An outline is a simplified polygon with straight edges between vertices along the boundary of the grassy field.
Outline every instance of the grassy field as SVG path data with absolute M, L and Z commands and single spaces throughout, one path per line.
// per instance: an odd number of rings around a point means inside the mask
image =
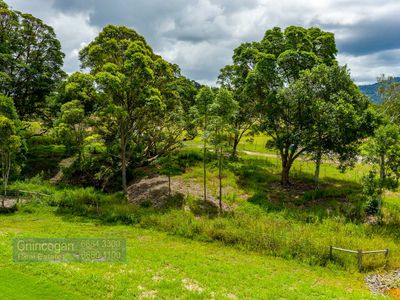
M 183 239 L 154 231 L 141 229 L 130 226 L 106 226 L 85 219 L 55 215 L 52 208 L 42 208 L 28 212 L 20 211 L 13 215 L 0 216 L 0 299 L 182 299 L 381 299 L 367 291 L 363 283 L 362 275 L 339 271 L 334 265 L 325 268 L 306 265 L 295 261 L 265 256 L 250 252 L 239 251 L 216 243 L 204 243 Z M 127 239 L 128 251 L 127 264 L 85 263 L 33 263 L 29 264 L 13 263 L 11 257 L 11 240 L 16 237 L 118 237 Z
M 266 148 L 266 142 L 270 139 L 264 135 L 258 134 L 253 136 L 249 134 L 245 134 L 242 138 L 237 148 L 238 151 L 247 151 L 263 153 L 268 154 L 276 154 L 275 150 Z M 196 138 L 190 141 L 185 141 L 185 146 L 189 148 L 197 148 L 202 147 L 202 137 L 200 133 Z
M 291 201 L 295 198 L 301 196 L 305 191 L 314 190 L 313 177 L 315 170 L 315 164 L 307 159 L 298 159 L 293 165 L 291 171 L 291 178 L 295 186 L 291 189 L 280 189 L 279 185 L 281 168 L 280 163 L 280 158 L 271 155 L 267 156 L 243 154 L 242 153 L 238 162 L 226 162 L 223 172 L 223 182 L 225 189 L 225 197 L 228 202 L 234 199 L 240 198 L 240 195 L 248 195 L 253 196 L 259 194 L 269 195 L 273 198 L 285 199 Z M 337 166 L 331 163 L 323 163 L 320 170 L 321 190 L 328 189 L 347 189 L 360 192 L 361 188 L 361 178 L 370 170 L 370 166 L 359 163 L 357 163 L 353 169 L 349 169 L 343 173 L 338 170 Z M 180 176 L 175 177 L 190 182 L 202 183 L 203 166 L 200 162 L 191 166 Z M 211 194 L 216 198 L 218 190 L 218 170 L 215 164 L 210 163 L 207 170 L 208 174 L 208 183 Z M 191 147 L 189 151 L 194 151 L 201 155 L 198 149 Z
M 257 153 L 241 153 L 238 160 L 225 162 L 223 183 L 223 201 L 231 207 L 231 211 L 219 216 L 215 207 L 206 207 L 201 199 L 202 187 L 202 157 L 200 139 L 191 141 L 176 157 L 182 169 L 181 175 L 172 176 L 172 182 L 179 186 L 188 186 L 184 196 L 167 199 L 164 207 L 154 208 L 146 202 L 138 205 L 128 204 L 122 194 L 107 195 L 90 188 L 54 186 L 38 177 L 28 181 L 12 183 L 11 188 L 45 193 L 51 196 L 35 198 L 30 203 L 21 205 L 15 214 L 0 216 L 0 279 L 3 287 L 0 291 L 0 299 L 62 299 L 58 294 L 63 294 L 66 299 L 309 299 L 379 299 L 368 291 L 363 281 L 367 273 L 381 270 L 385 263 L 383 255 L 373 255 L 363 258 L 363 273 L 358 273 L 355 256 L 336 252 L 333 261 L 329 258 L 329 245 L 352 249 L 375 250 L 390 247 L 390 255 L 386 270 L 400 268 L 400 234 L 398 230 L 400 222 L 400 193 L 390 192 L 385 194 L 382 217 L 378 220 L 368 218 L 365 212 L 365 200 L 361 193 L 361 178 L 371 167 L 359 163 L 353 169 L 341 174 L 334 163 L 324 163 L 321 168 L 321 188 L 316 192 L 313 183 L 314 164 L 304 157 L 295 162 L 291 175 L 293 185 L 289 188 L 280 187 L 280 159 L 261 147 L 265 142 L 263 137 L 257 136 L 252 144 L 245 139 L 239 149 Z M 15 237 L 115 237 L 126 238 L 128 242 L 128 264 L 81 263 L 61 264 L 16 264 L 11 261 L 11 240 Z M 218 175 L 215 161 L 210 159 L 207 168 L 209 193 L 216 199 L 218 188 Z M 143 174 L 157 173 L 157 165 L 143 171 Z

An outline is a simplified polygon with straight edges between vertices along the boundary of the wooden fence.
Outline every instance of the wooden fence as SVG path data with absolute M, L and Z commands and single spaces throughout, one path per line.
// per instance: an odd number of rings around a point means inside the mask
M 387 263 L 388 258 L 389 254 L 389 249 L 379 250 L 364 251 L 362 250 L 352 250 L 335 247 L 331 245 L 330 248 L 330 259 L 334 258 L 333 257 L 333 250 L 341 251 L 351 253 L 357 254 L 357 256 L 358 270 L 361 271 L 362 269 L 362 256 L 365 254 L 373 254 L 384 253 L 385 255 L 385 262 Z

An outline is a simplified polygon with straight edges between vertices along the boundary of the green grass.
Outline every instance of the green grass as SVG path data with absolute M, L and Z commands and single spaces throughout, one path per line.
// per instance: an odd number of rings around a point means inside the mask
M 8 216 L 0 216 L 0 278 L 2 285 L 0 292 L 0 299 L 136 299 L 153 297 L 157 299 L 283 299 L 380 299 L 368 292 L 363 284 L 362 275 L 349 273 L 339 270 L 333 265 L 325 268 L 306 265 L 295 261 L 265 256 L 250 252 L 239 251 L 216 243 L 203 243 L 166 235 L 158 232 L 125 226 L 106 226 L 87 220 L 78 219 L 70 216 L 56 216 L 50 208 L 42 207 L 31 214 L 21 212 Z M 16 264 L 11 261 L 11 240 L 16 237 L 113 237 L 126 238 L 128 247 L 127 264 L 85 263 L 56 263 Z
M 215 207 L 202 209 L 203 200 L 196 200 L 190 197 L 183 204 L 180 199 L 176 199 L 163 209 L 158 209 L 136 206 L 126 203 L 121 195 L 105 195 L 90 189 L 71 189 L 56 190 L 53 195 L 45 200 L 23 205 L 19 211 L 30 213 L 34 213 L 48 208 L 47 203 L 56 207 L 56 212 L 66 219 L 80 217 L 106 224 L 123 224 L 163 231 L 186 238 L 208 242 L 217 242 L 247 251 L 255 251 L 262 254 L 278 256 L 287 259 L 293 259 L 313 265 L 325 266 L 331 264 L 329 257 L 329 245 L 350 249 L 377 250 L 383 248 L 390 248 L 389 268 L 398 268 L 400 264 L 400 247 L 398 243 L 400 236 L 398 230 L 399 219 L 391 216 L 396 211 L 384 202 L 384 223 L 375 225 L 366 224 L 361 221 L 363 206 L 357 206 L 357 197 L 351 202 L 340 202 L 334 199 L 342 197 L 338 190 L 333 189 L 321 191 L 324 201 L 313 200 L 312 193 L 304 194 L 302 198 L 282 203 L 271 201 L 261 195 L 254 195 L 245 202 L 240 203 L 233 212 L 218 218 Z M 337 253 L 334 260 L 335 265 L 343 269 L 355 271 L 357 264 L 354 256 Z M 385 262 L 382 254 L 365 257 L 363 266 L 368 270 L 383 266 Z M 183 210 L 183 206 L 191 208 L 191 212 Z
M 0 278 L 1 286 L 0 297 L 3 299 L 32 299 L 30 300 L 41 299 L 84 299 L 84 298 L 70 290 L 56 283 L 50 282 L 42 278 L 36 276 L 22 271 L 15 271 L 13 266 L 3 267 L 0 270 Z
M 400 248 L 399 243 L 400 205 L 398 193 L 387 194 L 384 200 L 382 223 L 370 224 L 365 222 L 365 202 L 361 194 L 360 179 L 371 167 L 360 164 L 345 173 L 340 173 L 334 164 L 323 163 L 321 170 L 321 189 L 316 193 L 313 184 L 314 163 L 304 160 L 295 161 L 291 174 L 294 185 L 290 189 L 280 187 L 280 163 L 278 157 L 246 155 L 242 153 L 237 161 L 225 164 L 223 184 L 224 200 L 235 207 L 234 211 L 222 217 L 196 211 L 199 202 L 189 195 L 185 205 L 193 209 L 191 213 L 173 205 L 161 210 L 133 206 L 126 203 L 117 195 L 105 195 L 91 189 L 57 188 L 37 179 L 29 182 L 14 182 L 14 187 L 52 194 L 50 199 L 39 204 L 24 205 L 17 214 L 0 217 L 0 250 L 4 247 L 3 263 L 5 268 L 31 276 L 56 287 L 58 281 L 69 291 L 85 298 L 125 299 L 141 297 L 199 299 L 249 298 L 272 299 L 283 297 L 289 299 L 366 299 L 372 297 L 365 289 L 361 275 L 356 272 L 356 257 L 347 254 L 335 253 L 333 262 L 329 258 L 329 245 L 352 249 L 375 250 L 390 247 L 389 268 L 400 268 Z M 8 240 L 17 235 L 62 237 L 67 236 L 108 236 L 129 238 L 128 265 L 72 264 L 42 264 L 34 266 L 7 263 Z M 201 187 L 202 179 L 201 150 L 195 140 L 177 155 L 183 172 L 171 180 L 181 180 Z M 208 188 L 215 198 L 218 190 L 217 168 L 212 160 L 208 165 Z M 379 268 L 385 263 L 382 256 L 372 255 L 364 258 L 364 272 Z M 57 215 L 45 204 L 58 205 Z M 108 226 L 104 224 L 130 224 L 130 226 Z M 91 293 L 85 292 L 89 286 L 95 286 Z M 194 291 L 188 290 L 185 286 L 190 286 Z
M 168 205 L 168 209 L 160 211 L 127 205 L 119 196 L 105 196 L 91 189 L 72 189 L 58 190 L 42 182 L 20 182 L 15 184 L 35 191 L 40 183 L 40 191 L 47 191 L 53 194 L 48 203 L 59 206 L 58 213 L 88 217 L 107 223 L 131 224 L 163 231 L 187 238 L 205 241 L 217 241 L 243 249 L 290 259 L 294 258 L 312 265 L 326 265 L 329 245 L 351 249 L 376 250 L 383 248 L 390 248 L 391 252 L 389 267 L 395 268 L 400 266 L 400 248 L 398 244 L 400 237 L 397 228 L 400 221 L 398 216 L 399 204 L 394 200 L 384 201 L 384 214 L 383 223 L 375 225 L 365 224 L 365 201 L 360 194 L 361 188 L 354 174 L 361 173 L 368 167 L 360 165 L 347 173 L 341 174 L 334 165 L 323 164 L 321 189 L 316 193 L 312 183 L 313 165 L 300 160 L 294 167 L 292 177 L 296 185 L 289 189 L 282 188 L 279 184 L 279 172 L 278 159 L 273 157 L 256 157 L 243 154 L 239 160 L 226 165 L 224 173 L 223 201 L 237 208 L 232 214 L 221 218 L 209 218 L 216 215 L 209 210 L 203 212 L 199 201 L 194 201 L 192 196 L 185 203 L 194 213 L 183 212 L 181 204 L 175 206 Z M 193 188 L 196 183 L 201 191 L 202 175 L 201 156 L 195 154 L 201 150 L 195 149 L 180 154 L 180 159 L 187 157 L 189 163 L 186 172 L 171 179 L 187 181 Z M 208 168 L 208 188 L 216 198 L 218 187 L 217 169 L 211 161 Z M 356 266 L 354 257 L 338 254 L 335 260 L 336 264 L 344 269 L 354 270 Z M 382 266 L 384 262 L 382 257 L 370 256 L 364 260 L 367 269 Z
M 268 154 L 276 154 L 275 150 L 266 148 L 266 143 L 270 138 L 264 135 L 260 134 L 253 136 L 249 134 L 245 134 L 242 138 L 237 148 L 238 151 L 246 151 L 263 153 Z M 190 141 L 185 141 L 185 147 L 191 149 L 195 149 L 202 148 L 203 144 L 201 131 L 198 136 L 194 139 Z
M 238 150 L 241 151 L 246 151 L 263 153 L 276 154 L 276 153 L 277 152 L 272 149 L 267 149 L 266 146 L 267 141 L 271 139 L 270 138 L 266 136 L 261 134 L 258 134 L 254 136 L 248 135 L 244 135 L 241 141 L 238 146 Z
M 294 164 L 291 170 L 291 178 L 294 183 L 299 183 L 303 186 L 295 192 L 296 188 L 289 190 L 279 190 L 280 173 L 281 169 L 280 164 L 280 159 L 277 157 L 267 157 L 241 154 L 239 162 L 225 162 L 223 173 L 224 177 L 223 180 L 225 200 L 236 199 L 240 202 L 242 195 L 253 195 L 262 194 L 271 198 L 275 199 L 292 201 L 306 190 L 314 190 L 313 177 L 315 169 L 315 163 L 305 160 L 297 160 Z M 336 165 L 324 163 L 321 166 L 320 176 L 321 180 L 321 188 L 351 189 L 360 192 L 361 188 L 360 184 L 362 176 L 370 170 L 370 166 L 359 164 L 343 173 L 339 171 Z M 202 184 L 203 177 L 203 167 L 200 162 L 187 169 L 183 175 L 175 177 L 182 179 L 187 182 L 194 182 L 198 184 Z M 215 198 L 218 193 L 218 170 L 215 163 L 209 163 L 207 168 L 208 184 L 209 190 Z M 199 148 L 191 151 L 196 152 L 200 152 Z

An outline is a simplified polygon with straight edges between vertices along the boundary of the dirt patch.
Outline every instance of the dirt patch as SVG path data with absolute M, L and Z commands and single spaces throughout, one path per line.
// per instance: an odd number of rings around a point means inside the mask
M 255 156 L 267 157 L 276 158 L 280 156 L 276 154 L 270 154 L 266 153 L 258 152 L 243 150 L 242 151 L 238 151 L 240 152 L 248 155 Z
M 17 204 L 18 203 L 23 203 L 27 201 L 23 199 L 19 199 L 12 197 L 6 197 L 4 201 L 4 207 L 9 208 L 10 208 Z M 2 205 L 3 197 L 2 195 L 0 198 L 0 206 Z
M 315 190 L 315 185 L 311 183 L 307 183 L 299 181 L 294 180 L 287 186 L 282 186 L 279 182 L 275 182 L 271 184 L 271 188 L 272 188 L 277 191 L 285 193 L 298 193 L 300 194 L 304 192 L 309 191 Z
M 135 183 L 128 187 L 128 199 L 130 203 L 141 205 L 146 202 L 150 202 L 153 206 L 158 208 L 163 207 L 169 195 L 168 180 L 168 176 L 148 176 Z M 182 197 L 188 193 L 188 189 L 183 185 L 181 181 L 177 182 L 174 178 L 171 182 L 171 195 L 178 195 L 182 196 Z
M 75 157 L 68 157 L 70 158 L 63 159 L 59 164 L 59 169 L 57 173 L 58 174 L 55 174 L 53 178 L 49 179 L 52 184 L 56 184 L 62 180 L 64 175 L 63 173 L 63 169 L 65 169 L 71 167 L 74 162 L 75 162 L 77 158 Z
M 135 204 L 142 205 L 147 202 L 150 202 L 152 206 L 159 208 L 164 207 L 169 195 L 168 180 L 168 176 L 154 175 L 152 176 L 148 176 L 129 186 L 128 191 L 128 201 Z M 201 199 L 203 198 L 203 186 L 192 181 L 185 182 L 181 178 L 173 177 L 171 180 L 171 195 L 182 198 L 183 199 L 189 195 L 196 198 Z M 207 201 L 211 205 L 218 207 L 218 200 L 208 194 Z M 225 203 L 223 203 L 221 208 L 225 211 L 231 210 L 231 207 Z
M 196 282 L 188 278 L 186 278 L 182 280 L 183 287 L 187 290 L 193 292 L 202 293 L 204 290 L 204 288 L 202 287 Z
M 155 299 L 157 295 L 157 291 L 153 290 L 149 290 L 151 291 L 146 291 L 142 292 L 139 296 L 139 299 Z

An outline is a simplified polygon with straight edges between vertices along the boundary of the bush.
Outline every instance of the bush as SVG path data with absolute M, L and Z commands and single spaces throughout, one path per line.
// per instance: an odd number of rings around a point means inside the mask
M 378 178 L 376 178 L 376 172 L 371 171 L 362 178 L 363 192 L 367 201 L 366 202 L 365 211 L 369 214 L 379 214 L 381 207 L 381 201 L 383 189 L 382 188 L 382 184 Z
M 180 151 L 175 153 L 174 152 L 173 159 L 184 171 L 188 166 L 193 166 L 203 161 L 203 154 L 198 151 L 194 150 L 188 150 L 184 151 Z
M 373 197 L 368 197 L 368 199 L 365 206 L 365 212 L 370 215 L 376 215 L 379 211 L 379 200 Z
M 113 205 L 108 205 L 105 210 L 104 206 L 101 211 L 100 217 L 103 222 L 110 223 L 115 223 L 128 225 L 132 224 L 136 224 L 140 222 L 141 218 L 141 210 L 137 207 L 125 204 L 115 204 Z
M 341 188 L 339 189 L 335 187 L 336 188 L 328 188 L 309 191 L 304 192 L 303 197 L 303 201 L 307 202 L 308 201 L 316 200 L 321 199 L 338 199 L 347 198 L 355 192 L 353 189 L 347 189 Z
M 218 215 L 219 211 L 219 210 L 218 206 L 214 203 L 209 201 L 204 201 L 204 199 L 200 198 L 191 197 L 187 199 L 186 203 L 193 214 L 197 216 L 206 216 L 210 218 L 216 217 Z
M 49 178 L 53 177 L 57 172 L 59 168 L 58 165 L 61 160 L 66 157 L 66 147 L 63 145 L 57 144 L 57 140 L 51 136 L 36 136 L 31 138 L 27 142 L 27 146 L 26 161 L 22 170 L 22 174 L 28 177 L 34 176 L 42 172 Z
M 84 187 L 94 187 L 101 190 L 110 192 L 119 190 L 121 181 L 118 177 L 120 173 L 117 169 L 113 169 L 113 163 L 111 158 L 103 154 L 91 155 L 80 162 L 76 159 L 70 167 L 63 169 L 63 182 L 69 184 Z
M 31 178 L 24 181 L 17 181 L 13 182 L 10 186 L 10 189 L 19 190 L 23 190 L 27 191 L 40 193 L 44 194 L 51 195 L 57 191 L 55 190 L 57 190 L 55 186 L 51 185 L 46 181 L 44 180 L 42 175 L 41 174 L 37 174 L 37 175 Z
M 52 204 L 57 206 L 60 212 L 68 212 L 76 215 L 83 216 L 91 216 L 100 215 L 102 210 L 109 207 L 113 205 L 117 205 L 122 204 L 126 201 L 125 197 L 120 193 L 109 195 L 101 193 L 92 188 L 80 188 L 76 189 L 67 189 L 57 192 L 53 195 L 51 200 Z
M 36 135 L 38 136 L 33 136 L 29 138 L 28 143 L 30 146 L 39 145 L 53 145 L 58 143 L 58 139 L 54 136 L 50 135 Z
M 64 145 L 36 145 L 28 148 L 28 156 L 39 158 L 37 157 L 44 158 L 60 158 L 65 157 L 66 149 Z
M 12 207 L 1 207 L 0 205 L 0 214 L 10 214 L 16 212 L 18 209 L 17 205 L 13 205 Z

